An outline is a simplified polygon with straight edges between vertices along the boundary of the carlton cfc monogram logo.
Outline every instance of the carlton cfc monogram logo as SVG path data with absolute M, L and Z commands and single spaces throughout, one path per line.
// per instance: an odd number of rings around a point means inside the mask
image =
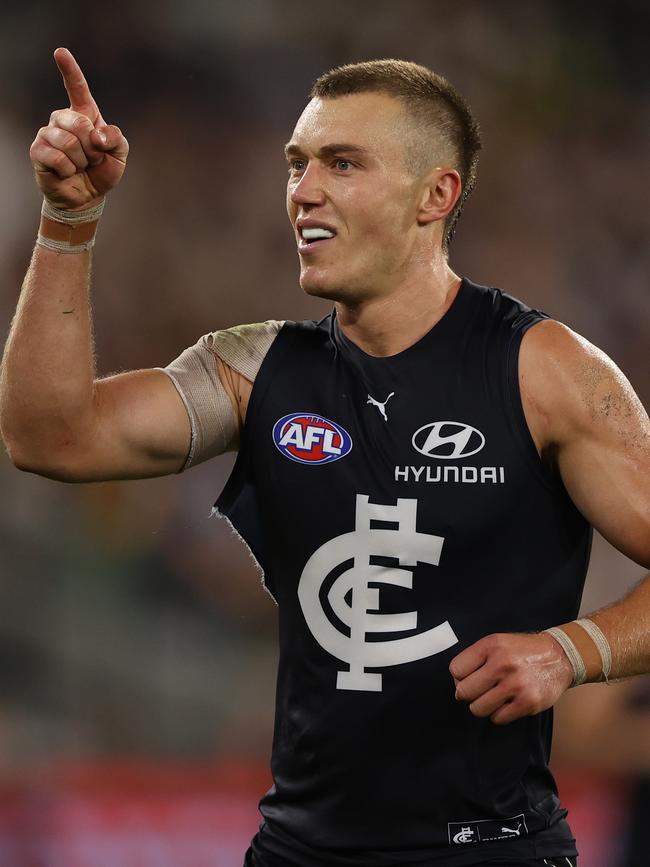
M 415 567 L 418 562 L 438 565 L 444 540 L 439 536 L 416 532 L 417 499 L 398 498 L 396 506 L 370 503 L 368 495 L 357 494 L 355 529 L 328 541 L 313 553 L 303 569 L 298 588 L 299 601 L 306 621 L 314 637 L 325 650 L 348 665 L 350 669 L 337 672 L 336 689 L 382 692 L 382 674 L 364 670 L 411 662 L 443 651 L 457 643 L 458 639 L 448 621 L 418 634 L 400 638 L 378 641 L 366 641 L 366 633 L 409 632 L 417 628 L 418 611 L 390 614 L 372 613 L 380 610 L 380 589 L 368 586 L 370 582 L 390 584 L 413 590 L 413 572 L 403 567 Z M 335 579 L 327 596 L 333 612 L 350 630 L 349 636 L 341 632 L 329 620 L 320 602 L 320 589 L 332 571 L 348 560 L 353 563 Z M 399 566 L 371 565 L 371 557 L 381 557 L 397 559 Z M 371 522 L 397 524 L 397 529 L 370 528 Z M 346 600 L 351 590 L 351 601 Z
M 280 452 L 290 459 L 305 464 L 319 464 L 330 463 L 347 455 L 352 449 L 352 438 L 343 427 L 324 417 L 303 412 L 285 415 L 275 423 L 272 434 L 274 443 Z

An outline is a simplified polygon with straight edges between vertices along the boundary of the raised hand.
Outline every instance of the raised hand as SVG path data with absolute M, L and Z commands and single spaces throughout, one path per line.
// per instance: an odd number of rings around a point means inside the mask
M 39 130 L 30 149 L 30 156 L 35 172 L 37 183 L 44 195 L 54 207 L 72 210 L 88 208 L 99 202 L 105 194 L 119 183 L 125 168 L 129 147 L 127 140 L 117 126 L 106 124 L 96 103 L 80 68 L 70 51 L 65 48 L 57 48 L 53 56 L 61 73 L 70 103 L 70 108 L 56 110 L 51 114 L 49 124 Z

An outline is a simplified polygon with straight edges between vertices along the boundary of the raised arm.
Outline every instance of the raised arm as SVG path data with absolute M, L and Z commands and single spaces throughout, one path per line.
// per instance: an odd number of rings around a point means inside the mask
M 106 124 L 75 59 L 67 49 L 61 47 L 53 53 L 69 98 L 69 107 L 52 112 L 48 125 L 40 129 L 30 149 L 37 184 L 45 197 L 39 237 L 25 280 L 5 348 L 0 373 L 0 428 L 9 456 L 18 468 L 65 481 L 88 481 L 150 477 L 176 472 L 183 466 L 190 447 L 191 429 L 187 411 L 172 381 L 160 370 L 137 370 L 101 379 L 96 377 L 89 290 L 94 232 L 106 194 L 120 182 L 128 155 L 128 142 L 117 126 Z

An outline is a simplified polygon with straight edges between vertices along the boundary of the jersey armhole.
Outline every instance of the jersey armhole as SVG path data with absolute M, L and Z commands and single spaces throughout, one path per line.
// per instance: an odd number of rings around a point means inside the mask
M 512 414 L 511 419 L 514 423 L 512 426 L 513 434 L 527 463 L 538 480 L 548 489 L 552 491 L 557 490 L 557 477 L 549 467 L 545 465 L 538 452 L 524 412 L 519 379 L 519 359 L 522 340 L 527 331 L 536 324 L 552 317 L 540 311 L 530 310 L 517 317 L 512 326 L 512 332 L 507 351 L 506 378 L 507 404 Z
M 232 508 L 242 489 L 248 476 L 249 467 L 253 445 L 251 441 L 255 425 L 255 420 L 263 395 L 269 387 L 277 355 L 287 348 L 281 337 L 288 329 L 285 321 L 271 343 L 258 369 L 253 382 L 245 419 L 242 423 L 239 436 L 239 446 L 236 459 L 225 485 L 213 506 L 213 510 L 225 511 Z

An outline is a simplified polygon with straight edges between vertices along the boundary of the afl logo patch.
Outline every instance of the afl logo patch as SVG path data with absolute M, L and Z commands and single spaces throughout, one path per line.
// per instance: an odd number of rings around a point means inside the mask
M 346 430 L 336 423 L 321 416 L 303 412 L 285 415 L 276 422 L 273 428 L 273 439 L 276 446 L 281 453 L 292 460 L 306 464 L 321 464 L 333 462 L 347 455 L 352 450 L 352 439 Z
M 452 421 L 439 421 L 424 425 L 415 432 L 412 438 L 412 444 L 416 450 L 425 456 L 444 460 L 464 458 L 475 454 L 481 450 L 485 444 L 485 437 L 478 429 L 463 423 Z

